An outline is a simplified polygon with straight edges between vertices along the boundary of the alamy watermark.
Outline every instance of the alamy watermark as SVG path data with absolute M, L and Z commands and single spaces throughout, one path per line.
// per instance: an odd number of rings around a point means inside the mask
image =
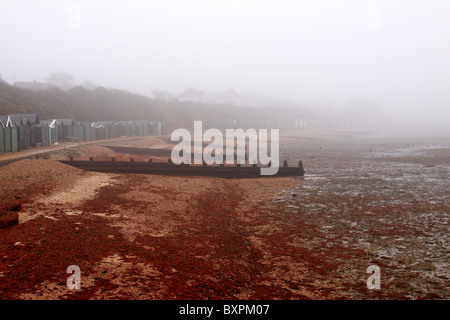
M 66 21 L 66 25 L 69 30 L 80 30 L 81 28 L 81 9 L 79 6 L 75 5 L 71 5 L 67 8 L 67 12 L 68 16 Z
M 373 30 L 377 30 L 381 29 L 381 10 L 380 6 L 376 5 L 372 5 L 368 7 L 367 12 L 368 16 L 367 17 L 366 24 L 369 29 Z
M 68 277 L 66 282 L 67 288 L 71 290 L 76 289 L 81 289 L 81 271 L 79 267 L 75 265 L 70 265 L 67 269 L 66 273 L 68 273 L 72 275 Z
M 248 129 L 245 131 L 242 129 L 225 129 L 225 146 L 224 143 L 224 134 L 218 129 L 211 128 L 203 132 L 203 126 L 202 121 L 194 121 L 194 127 L 193 138 L 188 130 L 182 128 L 174 130 L 171 136 L 171 141 L 180 141 L 172 150 L 171 155 L 171 159 L 174 164 L 201 164 L 205 163 L 212 164 L 247 164 L 255 164 L 259 163 L 268 167 L 260 167 L 260 175 L 274 175 L 278 172 L 279 166 L 279 129 L 270 129 L 270 139 L 268 139 L 268 129 Z M 204 142 L 211 142 L 204 148 L 203 149 Z
M 372 290 L 373 289 L 380 289 L 381 287 L 381 272 L 379 267 L 375 265 L 372 265 L 367 268 L 366 272 L 372 274 L 367 280 L 367 288 Z

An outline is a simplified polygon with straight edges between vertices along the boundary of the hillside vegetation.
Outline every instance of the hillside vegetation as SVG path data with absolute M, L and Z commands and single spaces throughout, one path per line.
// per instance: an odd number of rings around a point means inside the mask
M 100 87 L 92 91 L 81 87 L 75 87 L 65 92 L 56 88 L 36 92 L 31 90 L 21 89 L 0 83 L 0 115 L 19 113 L 37 113 L 41 119 L 64 118 L 73 118 L 79 121 L 105 121 L 110 120 L 114 121 L 143 119 L 165 121 L 170 129 L 181 127 L 192 127 L 193 120 L 231 119 L 240 120 L 263 119 L 278 119 L 282 113 L 283 119 L 297 118 L 305 115 L 304 111 L 296 108 L 284 108 L 268 107 L 264 108 L 244 107 L 233 105 L 221 105 L 217 104 L 211 105 L 193 102 L 181 102 L 177 100 L 170 102 L 165 102 L 161 100 L 154 100 L 148 97 L 116 89 L 108 89 Z

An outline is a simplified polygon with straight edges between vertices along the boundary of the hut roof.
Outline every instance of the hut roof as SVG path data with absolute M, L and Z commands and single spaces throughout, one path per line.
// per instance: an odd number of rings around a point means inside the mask
M 0 121 L 3 123 L 4 127 L 15 127 L 14 120 L 13 122 L 10 115 L 0 116 Z
M 20 125 L 36 124 L 39 123 L 39 119 L 37 114 L 35 113 L 31 113 L 29 114 L 11 114 L 0 117 L 0 118 L 6 127 L 7 125 L 8 119 L 13 123 Z
M 77 124 L 75 123 L 77 122 L 73 119 L 65 118 L 67 119 L 54 119 L 56 120 L 56 124 L 60 126 L 62 125 L 65 126 L 69 126 Z

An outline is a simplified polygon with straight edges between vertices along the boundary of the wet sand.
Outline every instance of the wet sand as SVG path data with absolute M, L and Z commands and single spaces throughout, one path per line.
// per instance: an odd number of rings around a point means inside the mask
M 304 164 L 307 172 L 303 182 L 297 185 L 292 192 L 284 195 L 276 202 L 292 215 L 301 215 L 304 222 L 311 224 L 311 228 L 301 232 L 310 234 L 309 245 L 318 255 L 322 253 L 322 264 L 329 263 L 346 285 L 349 297 L 357 299 L 374 298 L 405 298 L 409 299 L 428 298 L 449 298 L 450 262 L 449 218 L 450 208 L 450 137 L 398 137 L 349 135 L 345 137 L 292 142 L 287 154 L 294 149 L 304 156 Z M 370 275 L 365 273 L 369 265 L 378 265 L 381 270 L 381 290 L 368 291 L 365 282 Z M 303 245 L 304 235 L 292 241 L 296 245 Z M 361 250 L 360 254 L 346 254 L 346 250 Z

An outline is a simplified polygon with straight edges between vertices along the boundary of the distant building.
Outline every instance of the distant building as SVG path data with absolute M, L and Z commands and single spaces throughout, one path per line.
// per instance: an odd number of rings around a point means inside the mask
M 0 83 L 4 84 L 8 84 L 9 86 L 9 83 L 2 79 L 1 74 L 0 75 Z
M 191 87 L 183 91 L 182 93 L 178 95 L 178 99 L 181 101 L 188 101 L 201 102 L 203 98 L 205 92 L 197 90 Z
M 175 98 L 174 95 L 173 95 L 166 91 L 152 90 L 152 94 L 154 99 L 165 101 L 170 101 L 174 99 Z
M 54 86 L 48 83 L 44 82 L 39 82 L 35 80 L 32 82 L 16 82 L 12 85 L 15 87 L 22 89 L 28 89 L 34 91 L 38 91 L 47 90 L 53 88 L 54 88 Z
M 244 103 L 243 96 L 242 96 L 239 94 L 233 89 L 228 89 L 230 90 L 226 91 L 219 96 L 217 101 L 218 103 L 236 105 L 243 105 Z

